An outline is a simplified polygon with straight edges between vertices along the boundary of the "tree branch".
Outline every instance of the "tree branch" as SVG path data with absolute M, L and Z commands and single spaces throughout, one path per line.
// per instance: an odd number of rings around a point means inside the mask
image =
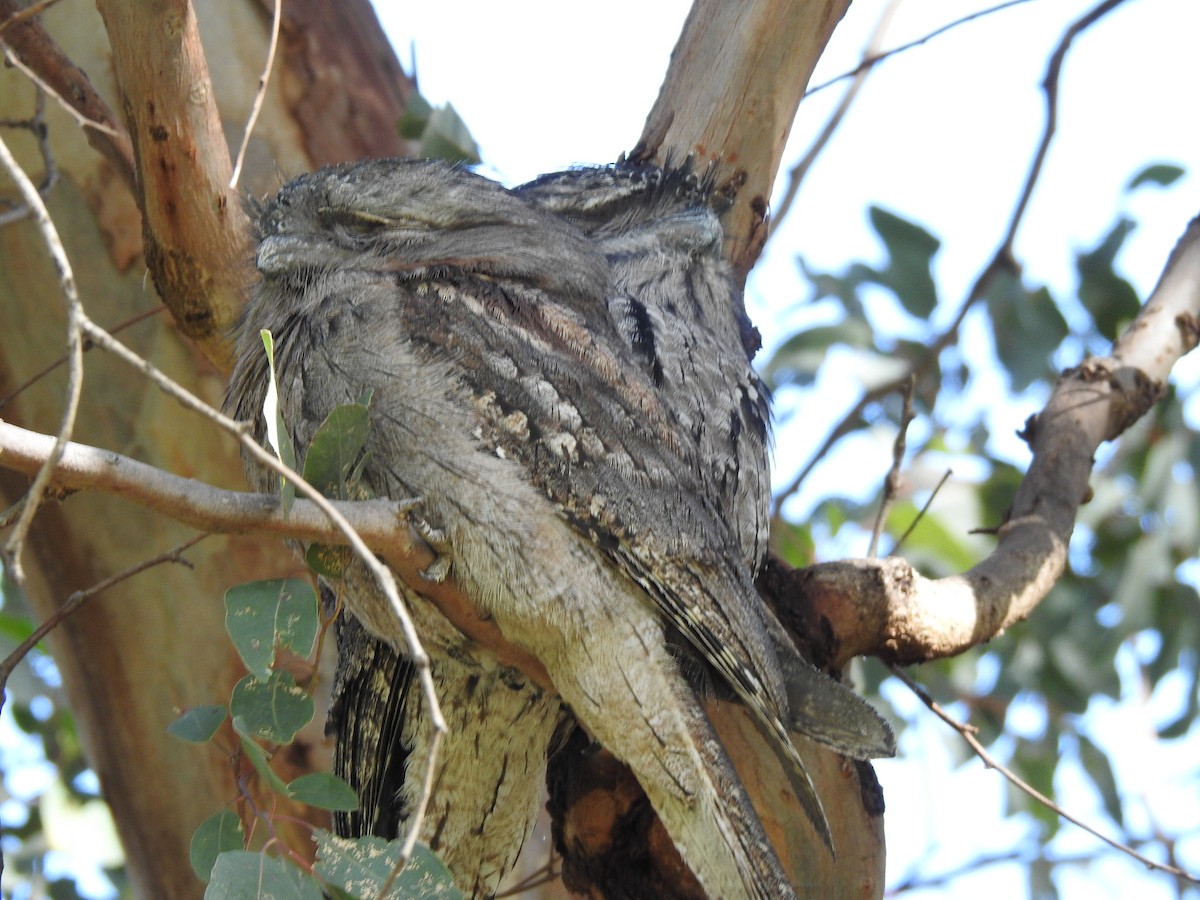
M 767 237 L 766 218 L 769 197 L 795 113 L 815 65 L 833 30 L 849 6 L 849 0 L 818 2 L 791 0 L 761 0 L 751 3 L 729 3 L 722 0 L 696 0 L 672 56 L 672 62 L 632 157 L 663 162 L 669 154 L 691 153 L 703 162 L 720 162 L 722 179 L 738 190 L 735 204 L 724 217 L 728 259 L 744 277 L 757 258 Z
M 111 451 L 68 441 L 50 480 L 50 487 L 66 492 L 94 490 L 118 496 L 197 529 L 212 533 L 273 535 L 303 542 L 346 546 L 350 541 L 315 503 L 298 497 L 286 513 L 277 496 L 219 489 L 196 480 L 175 475 Z M 475 617 L 473 606 L 451 581 L 433 582 L 420 575 L 438 558 L 409 520 L 417 501 L 378 499 L 349 502 L 328 501 L 344 518 L 371 551 L 383 557 L 407 585 L 417 585 L 463 632 L 496 652 L 500 660 L 521 669 L 545 687 L 553 688 L 541 663 L 506 642 L 492 623 Z M 32 476 L 44 463 L 54 446 L 53 438 L 0 421 L 0 466 Z
M 101 0 L 98 4 L 112 46 L 114 67 L 132 139 L 138 177 L 136 193 L 143 216 L 144 254 L 158 292 L 180 327 L 224 374 L 232 368 L 233 355 L 230 337 L 252 275 L 248 262 L 252 258 L 251 227 L 237 191 L 230 186 L 232 167 L 193 8 L 181 0 Z
M 89 144 L 111 163 L 123 181 L 133 190 L 136 182 L 133 151 L 129 136 L 114 113 L 92 85 L 86 74 L 65 55 L 39 22 L 23 15 L 24 11 L 11 0 L 0 0 L 0 34 L 17 59 L 35 73 L 47 89 L 80 116 Z
M 1101 443 L 1115 438 L 1147 412 L 1162 394 L 1174 363 L 1197 345 L 1200 334 L 1200 220 L 1199 216 L 1188 225 L 1151 297 L 1115 345 L 1111 356 L 1089 360 L 1062 374 L 1044 410 L 1027 422 L 1026 435 L 1034 452 L 1031 465 L 1015 496 L 1008 519 L 997 531 L 999 543 L 990 555 L 966 573 L 936 580 L 924 578 L 904 559 L 844 560 L 786 573 L 775 568 L 773 593 L 781 614 L 795 632 L 828 637 L 816 656 L 838 668 L 855 655 L 876 655 L 889 662 L 906 664 L 954 655 L 985 642 L 1027 617 L 1061 576 L 1079 504 L 1086 501 L 1094 453 Z

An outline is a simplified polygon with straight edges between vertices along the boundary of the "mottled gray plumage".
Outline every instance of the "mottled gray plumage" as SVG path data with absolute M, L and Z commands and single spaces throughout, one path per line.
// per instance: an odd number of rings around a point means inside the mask
M 766 395 L 752 372 L 727 273 L 720 261 L 721 231 L 700 182 L 650 169 L 612 168 L 550 176 L 514 192 L 439 162 L 377 161 L 323 170 L 290 183 L 261 213 L 258 267 L 263 276 L 245 316 L 229 406 L 238 417 L 258 422 L 268 371 L 256 337 L 262 327 L 275 334 L 281 413 L 301 453 L 329 409 L 373 391 L 365 483 L 376 495 L 423 498 L 422 515 L 450 538 L 454 579 L 506 636 L 541 660 L 570 711 L 595 738 L 631 767 L 689 865 L 713 896 L 780 897 L 791 892 L 750 806 L 667 641 L 676 633 L 749 706 L 788 762 L 804 806 L 828 841 L 823 812 L 787 734 L 796 705 L 821 711 L 806 691 L 830 698 L 832 727 L 815 722 L 812 735 L 861 757 L 889 751 L 891 734 L 861 701 L 803 663 L 755 593 L 752 581 L 766 538 Z M 471 828 L 488 835 L 450 866 L 468 891 L 489 893 L 520 847 L 537 799 L 526 796 L 543 768 L 560 704 L 471 646 L 424 600 L 411 594 L 410 604 L 430 650 L 451 721 L 434 808 L 422 834 L 450 848 Z M 348 608 L 383 647 L 351 629 L 334 695 L 344 722 L 347 705 L 376 702 L 392 678 L 394 701 L 383 702 L 378 729 L 359 710 L 339 735 L 339 765 L 403 766 L 385 743 L 421 753 L 422 713 L 395 653 L 403 647 L 389 609 L 362 569 L 352 565 L 343 588 Z M 395 774 L 369 784 L 369 808 L 349 830 L 395 828 L 414 788 Z M 490 736 L 497 750 L 485 761 L 477 746 Z M 521 772 L 510 785 L 509 761 Z

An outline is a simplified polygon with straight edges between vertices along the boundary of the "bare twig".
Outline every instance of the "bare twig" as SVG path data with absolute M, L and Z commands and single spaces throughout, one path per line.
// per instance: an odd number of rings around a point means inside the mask
M 40 370 L 0 398 L 0 410 L 22 393 L 50 374 L 69 360 L 67 355 L 60 357 Z M 144 320 L 166 312 L 166 307 L 158 305 L 128 318 L 107 330 L 109 334 L 115 335 Z M 84 354 L 94 348 L 95 344 L 86 338 L 83 345 Z
M 229 185 L 232 189 L 237 186 L 248 145 L 263 104 L 276 52 L 282 14 L 282 0 L 274 0 L 271 35 L 264 67 L 252 105 L 252 109 L 247 121 L 239 150 L 234 165 Z
M 3 51 L 7 62 L 27 77 L 40 91 L 53 97 L 60 107 L 83 128 L 95 130 L 111 138 L 119 138 L 123 135 L 119 130 L 101 121 L 90 118 L 63 98 L 52 86 L 19 58 L 10 47 L 0 41 L 0 47 Z
M 854 429 L 855 423 L 867 408 L 898 389 L 912 376 L 921 377 L 933 367 L 942 351 L 954 342 L 968 312 L 985 296 L 993 278 L 1002 272 L 1011 272 L 1017 269 L 1013 251 L 1016 235 L 1038 179 L 1057 125 L 1057 105 L 1058 81 L 1065 56 L 1076 37 L 1126 0 L 1105 0 L 1067 27 L 1052 56 L 1042 83 L 1046 99 L 1047 114 L 1046 121 L 1018 200 L 998 248 L 973 283 L 950 326 L 931 343 L 923 356 L 902 375 L 865 392 L 859 400 L 842 418 L 798 474 L 773 500 L 772 525 L 780 523 L 783 504 L 794 495 L 815 467 L 839 440 Z
M 893 446 L 893 459 L 885 480 L 867 554 L 870 559 L 877 555 L 878 543 L 883 530 L 887 513 L 899 489 L 900 472 L 906 450 L 907 440 L 907 429 L 915 417 L 913 398 L 915 387 L 915 378 L 911 378 L 904 392 L 903 406 L 897 433 Z
M 37 74 L 39 84 L 52 96 L 63 99 L 84 127 L 88 142 L 110 162 L 131 192 L 135 191 L 134 161 L 131 141 L 116 116 L 91 83 L 86 74 L 65 55 L 38 21 L 26 17 L 13 0 L 0 0 L 0 31 L 3 35 L 3 41 L 25 68 Z
M 67 311 L 68 382 L 66 400 L 54 444 L 28 490 L 23 507 L 3 548 L 5 567 L 16 583 L 21 584 L 24 577 L 21 555 L 22 546 L 55 467 L 72 432 L 82 386 L 82 327 L 85 319 L 76 288 L 73 273 L 60 239 L 38 190 L 17 163 L 4 141 L 0 137 L 0 163 L 16 183 L 25 203 L 39 226 L 45 244 L 56 269 Z
M 919 38 L 884 52 L 867 56 L 854 68 L 807 90 L 805 94 L 805 99 L 846 79 L 855 78 L 863 72 L 872 68 L 882 61 L 923 44 L 936 37 L 972 21 L 1029 1 L 1031 0 L 1008 0 L 995 6 L 969 14 L 938 28 Z
M 49 132 L 44 119 L 46 93 L 40 89 L 35 92 L 35 111 L 33 116 L 24 120 L 8 120 L 0 121 L 0 126 L 27 130 L 33 135 L 38 145 L 43 164 L 43 176 L 38 188 L 39 195 L 45 199 L 58 181 L 59 173 L 49 142 Z M 32 213 L 26 204 L 18 204 L 0 214 L 0 228 L 26 218 Z
M 165 552 L 143 561 L 105 579 L 86 589 L 72 593 L 54 613 L 44 621 L 0 663 L 0 710 L 5 702 L 4 689 L 13 670 L 44 637 L 56 628 L 90 598 L 146 570 L 167 562 L 174 562 L 190 567 L 191 565 L 181 554 L 209 535 L 202 534 L 188 540 Z
M 771 218 L 768 239 L 774 234 L 791 209 L 794 200 L 804 179 L 820 154 L 827 145 L 859 93 L 872 69 L 872 65 L 866 61 L 875 57 L 886 32 L 902 0 L 890 0 L 876 23 L 863 52 L 863 63 L 855 70 L 851 84 L 804 156 L 789 170 L 787 187 L 780 203 Z M 805 97 L 814 92 L 809 90 Z
M 1106 836 L 1066 810 L 1023 780 L 989 753 L 976 736 L 977 729 L 956 719 L 944 710 L 923 687 L 898 666 L 893 664 L 889 667 L 892 673 L 912 690 L 922 703 L 944 722 L 959 733 L 986 766 L 999 772 L 1013 785 L 1061 817 L 1071 822 L 1111 847 L 1127 855 L 1148 867 L 1194 883 L 1200 883 L 1200 877 L 1177 867 L 1152 860 L 1131 847 Z
M 60 0 L 38 0 L 38 2 L 31 3 L 29 6 L 19 10 L 10 17 L 0 22 L 0 35 L 8 28 L 21 22 L 32 19 L 59 1 Z
M 897 540 L 891 552 L 895 554 L 899 551 L 904 543 L 928 511 L 937 495 L 952 474 L 952 469 L 947 469 L 942 476 L 913 520 Z

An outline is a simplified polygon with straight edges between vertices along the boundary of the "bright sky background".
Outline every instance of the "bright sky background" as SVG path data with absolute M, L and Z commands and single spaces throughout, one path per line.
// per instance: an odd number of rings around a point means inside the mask
M 1001 238 L 1045 117 L 1040 84 L 1048 55 L 1068 23 L 1094 5 L 1082 0 L 1035 0 L 959 28 L 885 63 L 872 75 L 846 121 L 809 177 L 789 217 L 771 242 L 748 287 L 748 306 L 769 347 L 814 315 L 794 260 L 799 253 L 816 269 L 839 271 L 851 260 L 879 258 L 879 248 L 866 225 L 865 210 L 872 202 L 918 221 L 943 240 L 934 275 L 953 311 Z M 405 63 L 415 45 L 420 89 L 431 102 L 453 102 L 480 144 L 486 172 L 511 185 L 570 165 L 609 162 L 636 143 L 690 4 L 681 0 L 611 0 L 600 6 L 540 2 L 378 3 L 379 15 Z M 1063 70 L 1058 133 L 1016 245 L 1027 279 L 1068 294 L 1074 286 L 1074 252 L 1092 247 L 1124 209 L 1139 223 L 1118 264 L 1143 295 L 1151 288 L 1188 220 L 1200 210 L 1200 121 L 1194 91 L 1200 80 L 1200 3 L 1190 0 L 1134 0 L 1079 37 Z M 930 719 L 904 736 L 908 746 L 923 749 L 918 760 L 877 765 L 888 799 L 889 878 L 895 880 L 920 859 L 924 871 L 946 871 L 982 852 L 1010 849 L 1023 823 L 1000 818 L 1005 785 L 976 763 L 946 776 L 956 738 Z M 1160 818 L 1177 829 L 1197 828 L 1196 742 L 1169 748 L 1142 747 L 1130 735 L 1128 711 L 1097 703 L 1088 720 L 1098 742 L 1124 744 L 1118 775 L 1124 788 L 1145 786 Z M 853 67 L 883 6 L 882 0 L 856 0 L 813 77 L 814 85 Z M 884 45 L 894 47 L 991 3 L 905 0 Z M 1120 860 L 1066 872 L 1058 883 L 1064 897 L 1128 897 L 1137 864 Z M 1025 875 L 1014 865 L 989 867 L 940 891 L 907 896 L 1006 898 L 1026 896 Z M 888 462 L 889 447 L 861 442 L 809 481 L 845 483 L 848 471 L 861 471 L 863 491 L 875 491 Z M 802 154 L 845 86 L 836 86 L 802 105 L 784 163 L 785 171 Z M 782 482 L 804 461 L 823 435 L 793 424 L 778 435 L 776 465 Z M 1147 187 L 1128 197 L 1123 186 L 1146 164 L 1159 161 L 1181 164 L 1189 174 L 1168 192 Z M 853 402 L 852 379 L 833 371 L 821 386 L 819 402 L 839 411 Z M 1059 786 L 1073 812 L 1102 822 L 1097 797 L 1069 782 Z M 993 433 L 1011 433 L 1040 399 L 1029 398 L 1029 407 L 996 410 Z M 1062 853 L 1086 852 L 1092 841 L 1066 825 L 1054 848 Z M 1166 879 L 1135 878 L 1139 898 L 1175 897 Z M 1192 358 L 1177 373 L 1187 385 L 1200 381 L 1200 361 Z M 1180 701 L 1167 684 L 1153 702 L 1176 710 Z M 1191 866 L 1200 866 L 1200 850 L 1193 841 Z M 1014 440 L 1006 448 L 1018 458 L 1024 449 Z

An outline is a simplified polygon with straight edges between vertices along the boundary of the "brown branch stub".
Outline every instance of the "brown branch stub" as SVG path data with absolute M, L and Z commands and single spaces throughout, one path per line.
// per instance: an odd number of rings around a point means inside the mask
M 157 288 L 181 329 L 221 371 L 228 371 L 233 363 L 229 337 L 251 277 L 250 224 L 235 190 L 229 187 L 231 164 L 192 5 L 178 0 L 102 0 L 98 4 L 112 46 L 115 71 L 132 139 L 137 172 L 137 197 L 143 213 L 144 254 Z
M 673 53 L 672 63 L 632 157 L 661 163 L 668 156 L 694 155 L 699 163 L 720 162 L 723 179 L 744 179 L 735 203 L 724 218 L 728 258 L 743 276 L 752 267 L 766 238 L 766 210 L 786 140 L 810 75 L 834 28 L 848 7 L 848 0 L 797 2 L 793 0 L 754 0 L 732 4 L 718 0 L 696 0 Z

